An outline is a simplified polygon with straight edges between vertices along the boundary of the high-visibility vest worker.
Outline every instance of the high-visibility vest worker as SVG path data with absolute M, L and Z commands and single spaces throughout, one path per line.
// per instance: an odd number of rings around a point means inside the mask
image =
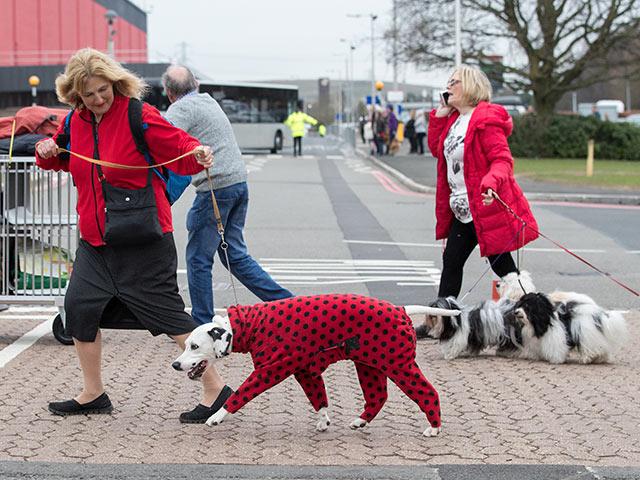
M 305 133 L 305 123 L 315 125 L 319 122 L 314 118 L 298 109 L 297 107 L 296 111 L 291 114 L 287 118 L 284 123 L 290 127 L 291 131 L 292 137 L 303 137 Z

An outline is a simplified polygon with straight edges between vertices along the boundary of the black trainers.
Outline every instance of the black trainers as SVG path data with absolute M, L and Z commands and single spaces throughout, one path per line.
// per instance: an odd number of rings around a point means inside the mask
M 235 391 L 229 387 L 225 385 L 215 401 L 214 402 L 211 407 L 207 407 L 199 403 L 192 411 L 181 413 L 178 420 L 182 423 L 204 423 L 209 417 L 217 412 L 221 408 L 222 408 L 228 399 Z
M 98 397 L 92 401 L 84 404 L 80 404 L 74 399 L 62 402 L 51 402 L 48 406 L 49 411 L 54 414 L 64 416 L 82 414 L 104 414 L 109 413 L 113 410 L 113 406 L 106 392 L 104 392 Z
M 415 326 L 415 330 L 416 338 L 419 339 L 432 338 L 429 334 L 427 325 L 423 324 L 420 325 L 416 327 Z

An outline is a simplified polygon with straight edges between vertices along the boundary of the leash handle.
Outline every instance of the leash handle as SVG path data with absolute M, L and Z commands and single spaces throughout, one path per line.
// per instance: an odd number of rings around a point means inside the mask
M 215 197 L 211 179 L 209 169 L 205 169 L 209 185 L 216 222 L 219 235 L 222 237 L 224 236 L 224 230 L 218 206 Z M 225 243 L 223 237 L 223 243 L 227 244 Z

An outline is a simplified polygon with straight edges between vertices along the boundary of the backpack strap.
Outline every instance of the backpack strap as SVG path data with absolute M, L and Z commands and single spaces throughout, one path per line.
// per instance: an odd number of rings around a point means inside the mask
M 72 109 L 66 116 L 64 121 L 63 132 L 56 137 L 56 143 L 58 147 L 70 150 L 70 141 L 71 137 L 70 133 L 70 124 L 71 120 L 74 110 Z M 70 159 L 70 154 L 65 152 L 59 153 L 59 159 L 67 161 Z
M 128 108 L 128 118 L 130 130 L 137 150 L 143 155 L 149 165 L 154 165 L 155 163 L 150 155 L 144 132 L 148 127 L 148 125 L 143 123 L 142 118 L 143 102 L 136 98 L 133 97 L 129 99 Z M 166 185 L 166 180 L 156 167 L 155 169 L 150 169 L 158 175 Z

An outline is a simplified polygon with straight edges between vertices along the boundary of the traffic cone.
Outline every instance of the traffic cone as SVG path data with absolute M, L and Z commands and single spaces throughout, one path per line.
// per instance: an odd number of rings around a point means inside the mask
M 500 296 L 498 291 L 497 286 L 500 280 L 500 276 L 499 278 L 495 273 L 493 273 L 492 292 L 492 301 L 496 301 L 500 299 Z

